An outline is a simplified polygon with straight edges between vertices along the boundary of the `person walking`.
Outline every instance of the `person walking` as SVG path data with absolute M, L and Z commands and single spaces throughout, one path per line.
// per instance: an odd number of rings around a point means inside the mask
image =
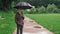
M 16 5 L 14 8 L 17 8 L 17 12 L 15 16 L 15 20 L 17 27 L 17 34 L 20 34 L 18 33 L 22 34 L 23 32 L 24 20 L 24 16 L 22 10 L 25 9 L 31 9 L 32 7 L 29 3 L 25 2 L 20 2 L 17 4 Z

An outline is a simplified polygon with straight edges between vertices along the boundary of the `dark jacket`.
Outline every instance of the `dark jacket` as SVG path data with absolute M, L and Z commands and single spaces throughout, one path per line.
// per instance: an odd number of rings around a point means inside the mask
M 24 17 L 22 13 L 20 14 L 17 12 L 15 16 L 15 20 L 16 24 L 23 25 L 24 24 L 23 19 L 24 21 Z

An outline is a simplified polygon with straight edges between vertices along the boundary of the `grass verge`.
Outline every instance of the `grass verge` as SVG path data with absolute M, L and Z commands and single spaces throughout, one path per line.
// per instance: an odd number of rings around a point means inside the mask
M 14 13 L 10 12 L 12 13 L 8 12 L 4 12 L 0 11 L 0 34 L 12 34 L 16 27 L 14 20 Z
M 60 34 L 60 14 L 25 14 L 26 16 L 34 20 L 49 30 L 55 33 L 56 34 Z

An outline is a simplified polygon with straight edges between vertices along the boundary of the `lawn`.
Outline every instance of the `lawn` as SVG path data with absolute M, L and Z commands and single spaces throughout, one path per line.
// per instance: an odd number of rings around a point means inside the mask
M 12 34 L 16 27 L 14 20 L 14 13 L 13 12 L 9 13 L 11 12 L 1 12 L 0 10 L 0 34 Z M 2 20 L 2 18 L 3 18 L 3 19 Z
M 60 34 L 60 14 L 25 14 L 26 16 L 34 20 L 49 30 L 56 34 Z

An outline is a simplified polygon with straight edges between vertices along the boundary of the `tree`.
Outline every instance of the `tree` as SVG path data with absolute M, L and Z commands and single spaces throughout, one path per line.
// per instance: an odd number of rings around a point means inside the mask
M 60 1 L 60 0 L 0 0 L 0 10 L 7 10 L 11 8 L 11 3 L 14 2 L 14 4 L 18 3 L 19 2 L 23 2 L 21 1 L 25 2 L 24 1 L 29 3 L 37 8 L 37 7 L 41 7 L 42 6 L 47 7 L 49 3 L 50 4 L 55 4 L 59 9 L 60 7 L 60 3 L 59 5 Z
M 0 0 L 0 3 L 1 7 L 0 5 L 0 10 L 7 10 L 11 8 L 11 3 L 14 1 L 16 3 L 20 0 Z
M 43 6 L 47 7 L 49 3 L 50 4 L 54 4 L 60 8 L 60 3 L 59 5 L 60 1 L 60 0 L 25 0 L 28 2 L 32 5 L 36 7 L 40 7 Z

